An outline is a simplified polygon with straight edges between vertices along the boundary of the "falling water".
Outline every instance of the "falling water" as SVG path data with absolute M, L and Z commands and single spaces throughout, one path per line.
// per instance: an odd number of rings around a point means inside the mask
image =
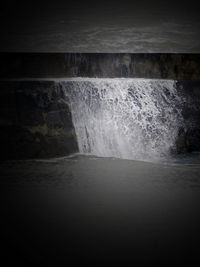
M 101 79 L 77 78 L 61 82 L 61 83 L 70 102 L 73 121 L 78 141 L 80 153 L 106 157 L 114 157 L 127 159 L 148 160 L 152 160 L 165 158 L 169 156 L 170 150 L 174 145 L 177 135 L 179 127 L 183 124 L 183 119 L 181 114 L 181 110 L 184 99 L 177 94 L 176 85 L 176 81 L 168 80 L 127 79 Z

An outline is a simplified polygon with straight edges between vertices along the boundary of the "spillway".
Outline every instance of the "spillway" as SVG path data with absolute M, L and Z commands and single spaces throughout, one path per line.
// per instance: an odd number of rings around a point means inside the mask
M 41 53 L 0 53 L 0 89 L 1 103 L 0 107 L 1 117 L 0 124 L 1 128 L 0 143 L 2 151 L 2 158 L 42 158 L 68 155 L 77 152 L 99 156 L 143 160 L 157 160 L 168 159 L 170 154 L 176 154 L 200 151 L 200 95 L 199 91 L 200 83 L 200 54 L 160 53 Z
M 182 114 L 182 108 L 186 99 L 178 93 L 176 87 L 176 81 L 170 80 L 127 79 L 96 79 L 79 78 L 61 82 L 64 91 L 70 102 L 73 124 L 75 128 L 80 153 L 85 154 L 91 154 L 96 156 L 109 157 L 114 157 L 126 159 L 145 160 L 166 159 L 169 155 L 175 144 L 179 129 L 184 126 L 184 120 Z

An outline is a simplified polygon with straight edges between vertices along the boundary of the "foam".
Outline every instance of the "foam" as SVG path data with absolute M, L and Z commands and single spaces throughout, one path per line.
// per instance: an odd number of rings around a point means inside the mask
M 184 98 L 178 95 L 176 89 L 176 81 L 168 80 L 127 79 L 79 79 L 64 81 L 60 81 L 66 94 L 70 101 L 72 117 L 77 137 L 80 153 L 85 154 L 89 153 L 98 156 L 138 160 L 151 160 L 166 157 L 169 155 L 170 148 L 174 145 L 177 135 L 179 127 L 183 124 L 183 119 L 181 113 L 182 104 L 184 103 Z

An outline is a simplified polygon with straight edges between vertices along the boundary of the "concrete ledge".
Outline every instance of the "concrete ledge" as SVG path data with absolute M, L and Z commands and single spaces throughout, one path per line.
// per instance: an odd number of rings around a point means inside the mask
M 181 54 L 141 53 L 137 54 L 125 53 L 0 53 L 0 78 L 52 78 L 83 77 L 88 77 L 111 78 L 115 77 L 146 78 L 186 80 L 200 80 L 200 54 Z

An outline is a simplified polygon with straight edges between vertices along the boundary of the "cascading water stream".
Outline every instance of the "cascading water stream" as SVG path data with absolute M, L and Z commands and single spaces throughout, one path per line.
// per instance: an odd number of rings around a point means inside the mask
M 124 79 L 103 79 L 77 78 L 61 82 L 63 88 L 70 102 L 73 121 L 78 141 L 80 153 L 106 157 L 114 157 L 127 159 L 146 160 L 154 160 L 168 157 L 170 150 L 174 145 L 179 129 L 183 124 L 183 119 L 181 113 L 184 98 L 177 94 L 176 86 L 176 82 L 171 80 Z

